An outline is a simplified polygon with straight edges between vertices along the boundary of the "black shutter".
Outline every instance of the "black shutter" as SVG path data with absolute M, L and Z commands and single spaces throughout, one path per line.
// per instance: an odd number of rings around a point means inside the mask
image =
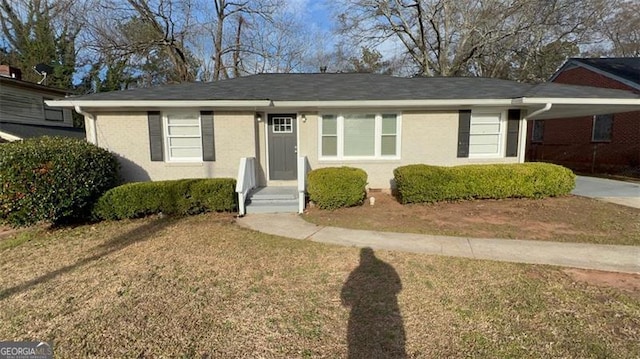
M 214 128 L 213 111 L 200 111 L 201 122 L 202 140 L 203 161 L 215 161 L 215 155 L 214 132 Z
M 520 118 L 520 109 L 512 109 L 508 111 L 507 141 L 506 144 L 506 157 L 517 157 L 518 151 L 519 130 Z
M 163 142 L 163 136 L 162 121 L 161 117 L 160 112 L 156 111 L 149 111 L 148 114 L 149 141 L 150 143 L 150 153 L 151 161 L 164 161 Z
M 458 143 L 457 157 L 461 158 L 465 157 L 469 157 L 469 142 L 470 132 L 471 110 L 460 110 L 459 113 Z

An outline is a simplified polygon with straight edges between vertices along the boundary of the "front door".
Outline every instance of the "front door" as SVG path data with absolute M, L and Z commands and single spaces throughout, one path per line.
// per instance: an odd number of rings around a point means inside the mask
M 268 134 L 269 180 L 295 180 L 297 176 L 297 145 L 296 114 L 270 114 L 268 117 Z

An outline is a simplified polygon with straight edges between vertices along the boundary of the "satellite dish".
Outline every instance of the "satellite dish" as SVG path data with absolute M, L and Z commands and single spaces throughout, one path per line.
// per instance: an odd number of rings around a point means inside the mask
M 43 77 L 38 83 L 38 84 L 42 84 L 46 79 L 48 74 L 49 74 L 53 73 L 53 69 L 51 66 L 41 63 L 40 63 L 33 67 L 34 71 L 35 71 Z

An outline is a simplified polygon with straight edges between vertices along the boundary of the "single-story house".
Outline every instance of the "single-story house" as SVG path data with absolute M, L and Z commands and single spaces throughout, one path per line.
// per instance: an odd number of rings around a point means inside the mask
M 547 83 L 535 85 L 490 78 L 404 78 L 385 75 L 356 73 L 320 73 L 316 74 L 262 74 L 207 83 L 187 83 L 96 94 L 47 102 L 51 106 L 71 108 L 84 115 L 88 141 L 112 151 L 121 158 L 123 177 L 129 181 L 163 180 L 196 177 L 237 177 L 242 208 L 245 195 L 254 187 L 291 186 L 293 192 L 304 192 L 306 171 L 322 167 L 347 165 L 364 169 L 368 174 L 369 188 L 388 189 L 393 187 L 393 169 L 406 164 L 423 163 L 448 166 L 475 163 L 523 163 L 527 118 L 547 118 L 617 112 L 640 108 L 640 95 L 625 91 L 562 85 Z M 272 204 L 285 197 L 273 195 Z M 251 200 L 257 203 L 260 191 Z
M 82 138 L 86 137 L 84 129 L 73 128 L 72 109 L 67 108 L 51 107 L 45 104 L 46 100 L 65 98 L 70 91 L 45 86 L 21 80 L 21 70 L 5 65 L 0 65 L 0 142 L 5 142 L 40 136 L 58 136 Z
M 529 132 L 526 156 L 527 160 L 557 163 L 581 172 L 606 172 L 634 174 L 640 177 L 640 110 L 634 112 L 594 114 L 586 116 L 546 120 L 534 120 L 529 122 Z M 556 83 L 589 86 L 625 90 L 640 94 L 640 58 L 571 58 L 551 77 L 550 81 Z

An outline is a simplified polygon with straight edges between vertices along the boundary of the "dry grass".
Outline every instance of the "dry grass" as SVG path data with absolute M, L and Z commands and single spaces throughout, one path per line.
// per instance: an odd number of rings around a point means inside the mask
M 25 242 L 0 251 L 0 337 L 4 340 L 53 340 L 56 357 L 142 358 L 163 357 L 268 357 L 345 357 L 349 347 L 361 350 L 362 357 L 380 357 L 385 348 L 369 345 L 373 330 L 383 330 L 387 342 L 399 353 L 418 358 L 459 357 L 611 357 L 628 358 L 640 356 L 640 293 L 636 290 L 589 285 L 556 268 L 380 251 L 374 253 L 378 259 L 359 266 L 361 250 L 286 239 L 255 233 L 236 226 L 231 216 L 211 214 L 181 219 L 159 218 L 103 223 L 51 231 L 35 230 Z
M 608 244 L 640 245 L 640 209 L 632 208 L 576 196 L 571 196 L 535 200 L 525 199 L 466 201 L 454 203 L 400 205 L 392 196 L 381 193 L 374 193 L 377 202 L 372 207 L 367 203 L 361 206 L 330 211 L 325 211 L 314 208 L 309 210 L 303 218 L 315 224 L 348 228 L 373 230 L 487 238 L 523 239 Z

